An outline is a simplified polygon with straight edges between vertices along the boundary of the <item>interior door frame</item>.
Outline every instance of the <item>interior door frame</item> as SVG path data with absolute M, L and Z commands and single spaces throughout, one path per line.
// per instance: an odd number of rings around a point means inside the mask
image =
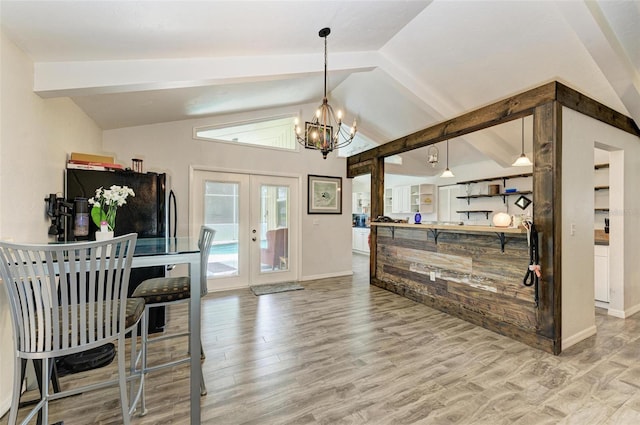
M 297 183 L 298 201 L 299 206 L 292 205 L 290 213 L 292 218 L 293 226 L 293 231 L 290 236 L 296 240 L 291 244 L 294 248 L 290 252 L 295 253 L 294 260 L 288 264 L 291 269 L 296 280 L 299 281 L 301 277 L 302 253 L 302 226 L 303 206 L 302 201 L 303 191 L 302 182 L 303 178 L 300 174 L 269 172 L 257 172 L 253 170 L 239 169 L 235 169 L 197 165 L 191 165 L 189 168 L 189 200 L 188 205 L 189 211 L 188 215 L 189 219 L 189 233 L 191 237 L 198 237 L 199 227 L 195 223 L 198 218 L 198 213 L 195 206 L 195 196 L 200 194 L 195 194 L 195 189 L 194 180 L 196 172 L 204 172 L 242 174 L 249 176 L 280 177 L 296 179 Z

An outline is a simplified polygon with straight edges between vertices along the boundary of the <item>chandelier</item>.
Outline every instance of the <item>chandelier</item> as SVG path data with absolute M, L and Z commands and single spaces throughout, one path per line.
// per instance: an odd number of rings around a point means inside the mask
M 308 149 L 320 150 L 325 160 L 328 153 L 336 149 L 346 146 L 351 143 L 357 131 L 355 118 L 348 134 L 342 126 L 342 112 L 337 110 L 337 118 L 327 99 L 327 37 L 330 33 L 330 28 L 324 28 L 319 31 L 319 36 L 324 39 L 324 96 L 321 104 L 317 110 L 315 116 L 312 120 L 305 123 L 304 133 L 301 134 L 302 130 L 296 121 L 295 129 L 296 139 L 301 145 Z

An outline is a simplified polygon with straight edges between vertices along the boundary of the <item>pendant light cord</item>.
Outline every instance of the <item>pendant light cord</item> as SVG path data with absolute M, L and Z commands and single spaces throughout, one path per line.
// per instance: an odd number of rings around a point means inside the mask
M 448 164 L 449 164 L 448 162 L 449 154 L 448 141 L 447 139 L 446 146 L 447 156 L 447 160 L 446 169 L 449 169 Z
M 524 116 L 522 119 L 522 129 L 521 133 L 522 147 L 522 153 L 524 156 Z

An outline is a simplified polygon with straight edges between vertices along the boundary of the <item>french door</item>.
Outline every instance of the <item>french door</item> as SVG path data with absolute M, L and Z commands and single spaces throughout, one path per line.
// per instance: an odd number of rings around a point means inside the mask
M 190 203 L 190 227 L 195 233 L 203 223 L 217 230 L 208 263 L 208 286 L 210 291 L 225 290 L 263 284 L 298 280 L 298 260 L 299 178 L 264 175 L 195 170 L 192 175 Z

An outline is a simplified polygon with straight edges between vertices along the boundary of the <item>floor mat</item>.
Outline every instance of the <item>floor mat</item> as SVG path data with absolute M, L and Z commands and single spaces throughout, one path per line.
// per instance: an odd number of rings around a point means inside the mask
M 262 285 L 250 286 L 251 291 L 257 296 L 261 295 L 277 293 L 289 291 L 301 290 L 305 288 L 296 282 L 284 282 L 280 283 Z

